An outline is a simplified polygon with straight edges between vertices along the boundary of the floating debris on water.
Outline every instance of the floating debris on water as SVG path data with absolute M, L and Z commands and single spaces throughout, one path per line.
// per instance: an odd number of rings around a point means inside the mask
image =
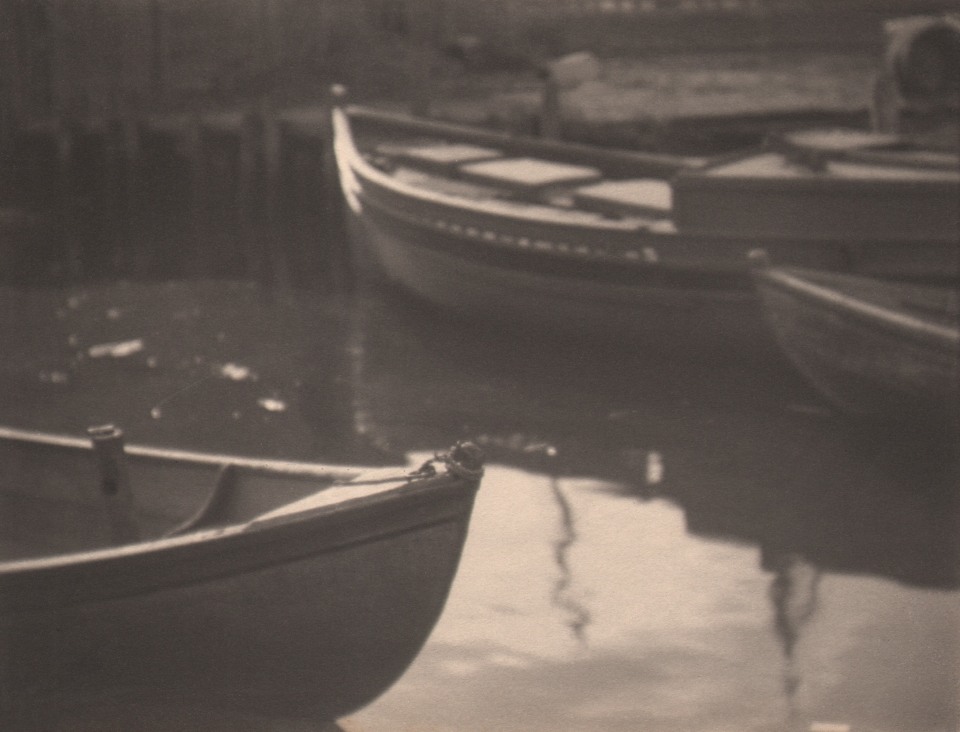
M 523 448 L 523 452 L 528 453 L 541 453 L 554 458 L 558 453 L 557 447 L 544 442 L 535 442 L 527 445 Z
M 153 419 L 159 419 L 164 415 L 160 406 L 155 406 L 150 410 L 150 414 Z
M 87 351 L 88 355 L 92 358 L 100 358 L 104 357 L 121 358 L 129 356 L 139 352 L 143 350 L 145 345 L 143 339 L 138 338 L 131 340 L 100 344 L 89 347 Z
M 231 362 L 222 365 L 217 369 L 217 373 L 223 377 L 235 381 L 256 381 L 258 377 L 254 371 L 248 367 L 235 363 Z
M 271 412 L 281 412 L 286 411 L 287 405 L 283 400 L 265 397 L 258 399 L 257 403 L 264 409 Z
M 38 376 L 41 382 L 61 385 L 69 382 L 69 376 L 66 372 L 54 370 L 56 371 L 41 371 Z

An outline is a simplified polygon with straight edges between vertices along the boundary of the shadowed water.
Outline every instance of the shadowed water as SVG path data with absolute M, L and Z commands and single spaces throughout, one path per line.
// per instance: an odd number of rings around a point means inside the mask
M 654 351 L 616 349 L 510 332 L 454 319 L 387 291 L 279 291 L 247 283 L 205 280 L 0 288 L 0 423 L 79 434 L 90 424 L 116 422 L 133 442 L 333 462 L 376 464 L 420 460 L 464 437 L 485 447 L 489 463 L 459 573 L 443 616 L 426 647 L 400 682 L 377 702 L 338 723 L 349 732 L 541 730 L 825 730 L 947 732 L 957 729 L 960 670 L 960 512 L 956 447 L 942 436 L 852 424 L 836 415 L 782 363 L 757 368 L 735 354 L 712 354 L 696 365 L 663 362 Z M 309 721 L 264 723 L 256 729 L 308 729 Z

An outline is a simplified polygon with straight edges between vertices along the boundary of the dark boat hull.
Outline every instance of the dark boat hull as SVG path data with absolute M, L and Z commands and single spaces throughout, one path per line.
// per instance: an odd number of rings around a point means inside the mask
M 610 279 L 552 275 L 535 265 L 528 267 L 506 266 L 495 257 L 464 256 L 453 246 L 430 246 L 431 231 L 404 230 L 370 215 L 353 223 L 382 273 L 401 287 L 440 308 L 509 328 L 540 329 L 548 333 L 586 335 L 603 342 L 618 341 L 633 348 L 668 350 L 706 342 L 755 348 L 765 336 L 753 293 L 738 286 L 727 289 L 716 288 L 716 282 L 680 285 L 668 281 L 643 287 Z
M 408 481 L 394 476 L 382 490 L 325 506 L 258 516 L 244 526 L 219 527 L 138 544 L 0 564 L 0 641 L 2 648 L 0 715 L 4 729 L 58 729 L 78 725 L 105 730 L 138 728 L 143 718 L 159 729 L 226 729 L 255 720 L 297 719 L 330 720 L 369 703 L 399 677 L 421 648 L 440 614 L 456 570 L 467 528 L 477 481 L 442 473 L 435 477 Z M 243 489 L 253 502 L 265 494 L 294 496 L 303 489 L 286 483 L 311 483 L 274 474 L 252 479 Z M 13 509 L 30 497 L 4 486 L 5 515 L 15 516 Z M 15 461 L 36 446 L 3 444 L 4 456 Z M 77 499 L 55 499 L 56 485 L 42 503 L 61 509 Z M 77 461 L 69 454 L 60 467 Z
M 774 268 L 757 273 L 757 284 L 768 322 L 784 352 L 801 372 L 828 398 L 848 413 L 896 418 L 913 416 L 942 418 L 956 422 L 960 383 L 960 325 L 957 321 L 956 291 L 826 273 L 808 273 Z M 912 313 L 903 303 L 913 303 Z

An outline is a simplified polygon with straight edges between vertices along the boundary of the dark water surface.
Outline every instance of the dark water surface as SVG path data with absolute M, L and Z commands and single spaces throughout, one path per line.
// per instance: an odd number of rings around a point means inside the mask
M 0 423 L 80 434 L 87 426 L 110 421 L 123 427 L 131 442 L 346 463 L 416 462 L 464 437 L 484 445 L 489 461 L 462 564 L 444 615 L 423 652 L 398 684 L 373 705 L 339 722 L 349 732 L 541 730 L 953 732 L 960 721 L 960 495 L 957 449 L 936 436 L 866 429 L 841 420 L 782 364 L 758 370 L 736 354 L 710 354 L 696 365 L 659 362 L 655 355 L 504 333 L 451 319 L 388 292 L 337 294 L 301 291 L 284 294 L 252 284 L 211 280 L 0 289 Z

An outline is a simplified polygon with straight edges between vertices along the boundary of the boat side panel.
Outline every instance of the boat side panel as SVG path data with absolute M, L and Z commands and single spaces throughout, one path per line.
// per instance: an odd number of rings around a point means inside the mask
M 956 244 L 960 238 L 960 185 L 955 174 L 943 173 L 945 180 L 902 180 L 894 178 L 848 179 L 813 173 L 778 176 L 734 177 L 713 176 L 708 172 L 693 171 L 680 175 L 674 182 L 675 221 L 682 232 L 724 232 L 732 236 L 804 237 L 813 240 L 896 242 L 936 242 Z
M 557 209 L 498 201 L 490 205 L 449 196 L 433 196 L 412 186 L 400 187 L 374 170 L 369 177 L 359 168 L 351 174 L 357 186 L 358 216 L 367 217 L 369 208 L 401 224 L 414 225 L 421 229 L 418 235 L 433 233 L 451 240 L 473 240 L 474 248 L 498 253 L 504 257 L 523 249 L 532 250 L 544 267 L 565 259 L 580 267 L 590 267 L 603 260 L 623 272 L 637 271 L 642 265 L 658 263 L 664 268 L 682 268 L 689 273 L 702 275 L 704 283 L 714 279 L 716 286 L 750 289 L 746 253 L 761 244 L 769 249 L 771 256 L 794 265 L 839 269 L 846 263 L 849 254 L 835 242 L 820 242 L 771 238 L 764 239 L 677 234 L 668 223 L 654 219 L 613 219 L 568 209 Z M 646 276 L 656 276 L 651 267 L 641 267 Z
M 364 237 L 375 250 L 385 270 L 398 284 L 436 305 L 471 316 L 519 327 L 538 327 L 548 331 L 585 333 L 597 340 L 614 341 L 665 356 L 678 350 L 702 349 L 705 343 L 723 343 L 723 353 L 740 358 L 747 352 L 762 353 L 772 344 L 761 322 L 760 313 L 751 294 L 725 290 L 651 285 L 643 287 L 586 278 L 559 277 L 532 270 L 526 271 L 459 257 L 399 236 L 368 219 L 364 221 Z
M 936 414 L 955 410 L 960 379 L 960 355 L 955 348 L 938 348 L 931 342 L 908 337 L 862 318 L 850 318 L 840 309 L 799 296 L 788 289 L 761 280 L 760 289 L 766 315 L 779 343 L 797 367 L 820 391 L 846 411 L 858 414 L 880 414 L 903 415 L 913 413 Z
M 65 721 L 134 719 L 148 713 L 152 719 L 185 719 L 193 708 L 245 716 L 332 719 L 369 702 L 397 679 L 416 655 L 439 616 L 457 566 L 466 531 L 466 518 L 423 526 L 278 565 L 130 597 L 2 618 L 2 718 L 5 730 L 39 714 L 53 729 Z

